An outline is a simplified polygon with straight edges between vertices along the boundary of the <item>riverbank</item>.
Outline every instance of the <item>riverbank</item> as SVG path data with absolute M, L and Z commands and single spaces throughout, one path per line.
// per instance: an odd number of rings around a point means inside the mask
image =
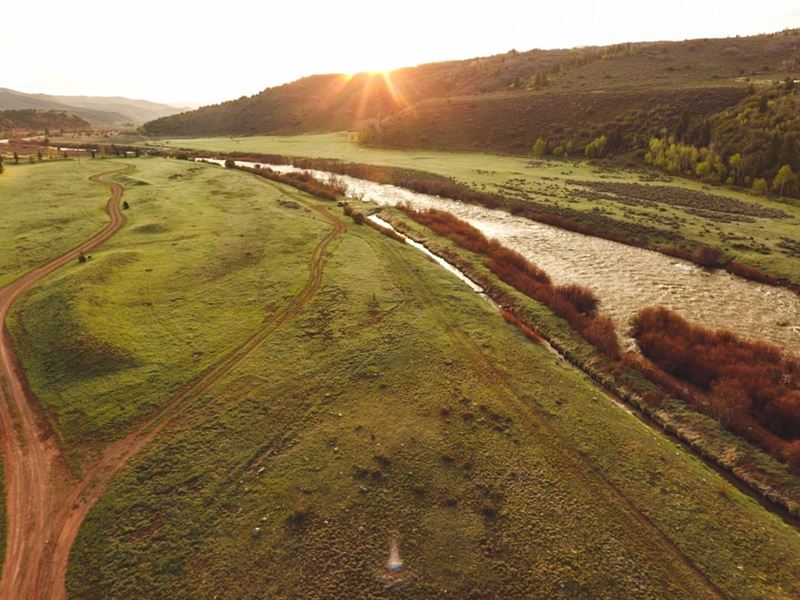
M 404 203 L 440 206 L 441 198 L 426 197 L 398 188 L 403 197 L 399 213 L 392 208 L 386 224 L 397 228 L 406 242 L 431 255 L 447 270 L 457 269 L 473 291 L 488 295 L 501 309 L 505 319 L 517 327 L 528 337 L 535 340 L 542 338 L 548 347 L 614 396 L 632 408 L 643 421 L 661 428 L 745 489 L 766 506 L 796 527 L 800 513 L 800 480 L 776 459 L 722 428 L 719 423 L 693 410 L 681 395 L 674 395 L 674 388 L 664 388 L 660 379 L 649 376 L 650 365 L 645 365 L 636 353 L 627 353 L 621 361 L 618 351 L 606 356 L 598 355 L 594 348 L 586 346 L 587 340 L 575 339 L 575 324 L 553 314 L 552 309 L 497 280 L 476 252 L 452 246 L 431 248 L 423 230 L 416 229 L 405 220 L 410 210 Z M 306 171 L 320 181 L 327 181 L 366 203 L 357 210 L 348 207 L 350 214 L 369 212 L 376 189 L 367 182 L 346 176 L 331 180 L 330 172 Z M 258 163 L 199 158 L 222 166 L 237 167 L 256 174 L 271 176 L 272 170 L 267 166 Z M 272 165 L 274 169 L 286 173 L 299 172 L 297 167 Z M 529 308 L 531 299 L 543 309 L 531 315 Z M 366 219 L 380 226 L 383 221 L 371 214 Z M 378 227 L 384 233 L 396 239 L 396 231 Z M 377 199 L 387 205 L 385 194 Z
M 554 214 L 576 219 L 579 226 L 593 227 L 591 234 L 664 252 L 672 252 L 689 259 L 700 244 L 719 249 L 730 270 L 742 276 L 787 285 L 800 283 L 800 261 L 792 241 L 800 238 L 800 208 L 739 190 L 705 185 L 699 182 L 665 175 L 654 169 L 623 169 L 591 164 L 582 161 L 540 160 L 475 152 L 452 152 L 366 148 L 350 141 L 346 133 L 318 135 L 180 139 L 145 142 L 153 147 L 245 155 L 280 155 L 293 159 L 321 158 L 377 167 L 391 167 L 394 172 L 406 170 L 417 172 L 416 179 L 427 181 L 437 177 L 454 181 L 473 191 L 502 196 L 548 215 Z M 738 203 L 770 211 L 783 211 L 789 217 L 772 221 L 742 213 Z M 598 193 L 597 184 L 618 186 Z M 709 258 L 701 251 L 695 257 L 704 262 Z

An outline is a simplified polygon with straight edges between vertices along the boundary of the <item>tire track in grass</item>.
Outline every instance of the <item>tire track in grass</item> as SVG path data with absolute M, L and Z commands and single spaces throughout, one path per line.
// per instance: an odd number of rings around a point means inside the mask
M 387 247 L 387 255 L 394 264 L 395 272 L 403 272 L 416 297 L 436 313 L 437 319 L 445 328 L 452 339 L 457 342 L 453 346 L 455 353 L 460 354 L 472 367 L 477 376 L 488 384 L 503 389 L 502 401 L 523 423 L 535 429 L 542 428 L 558 441 L 559 448 L 570 455 L 569 460 L 560 460 L 559 464 L 588 489 L 595 490 L 602 486 L 604 499 L 633 520 L 641 531 L 648 532 L 670 552 L 676 560 L 705 585 L 708 590 L 708 597 L 727 598 L 726 594 L 683 551 L 680 547 L 613 482 L 587 459 L 566 436 L 557 430 L 546 414 L 519 396 L 506 375 L 494 364 L 476 342 L 461 330 L 436 297 L 418 276 L 399 255 L 396 248 Z
M 97 463 L 88 470 L 82 480 L 69 491 L 58 518 L 58 525 L 53 530 L 55 542 L 52 549 L 41 566 L 43 586 L 49 595 L 44 597 L 61 600 L 67 597 L 65 584 L 69 553 L 82 523 L 89 511 L 106 489 L 111 479 L 126 465 L 128 461 L 159 434 L 164 428 L 172 423 L 195 401 L 235 368 L 255 350 L 279 327 L 296 316 L 314 296 L 320 287 L 324 270 L 326 252 L 331 243 L 345 232 L 346 226 L 340 219 L 324 208 L 308 202 L 302 196 L 287 192 L 282 188 L 274 186 L 323 216 L 333 227 L 314 249 L 309 261 L 309 276 L 302 290 L 282 309 L 270 317 L 253 335 L 194 380 L 160 410 L 142 423 L 128 435 L 106 448 Z

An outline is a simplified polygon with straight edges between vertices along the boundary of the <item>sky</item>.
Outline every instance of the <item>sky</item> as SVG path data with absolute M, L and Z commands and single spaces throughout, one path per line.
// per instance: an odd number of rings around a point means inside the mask
M 800 27 L 800 2 L 796 0 L 723 1 L 715 0 L 672 0 L 668 2 L 564 0 L 400 1 L 310 0 L 204 2 L 200 0 L 139 0 L 128 2 L 89 0 L 38 0 L 6 2 L 0 11 L 0 86 L 22 91 L 70 95 L 116 95 L 179 104 L 204 105 L 248 95 L 310 74 L 389 70 L 428 62 L 490 55 L 508 51 L 598 45 L 631 41 L 671 40 L 756 34 Z

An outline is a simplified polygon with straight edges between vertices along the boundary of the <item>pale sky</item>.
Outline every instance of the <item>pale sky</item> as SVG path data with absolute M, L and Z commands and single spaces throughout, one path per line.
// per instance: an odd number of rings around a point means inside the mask
M 383 1 L 328 0 L 236 1 L 218 2 L 175 0 L 18 0 L 4 3 L 0 15 L 0 86 L 22 91 L 61 94 L 116 95 L 167 102 L 213 103 L 246 95 L 310 74 L 383 70 L 435 61 L 497 54 L 511 49 L 558 48 L 636 41 L 667 40 L 745 35 L 800 27 L 800 0 L 721 1 L 717 0 L 626 0 L 607 2 L 585 0 Z

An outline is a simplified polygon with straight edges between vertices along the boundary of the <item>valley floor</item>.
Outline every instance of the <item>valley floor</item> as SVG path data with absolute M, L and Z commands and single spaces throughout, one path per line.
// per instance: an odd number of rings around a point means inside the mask
M 66 587 L 73 598 L 286 598 L 673 597 L 792 598 L 800 596 L 800 534 L 673 443 L 618 407 L 593 383 L 520 334 L 466 286 L 414 250 L 344 217 L 338 207 L 246 173 L 178 160 L 129 159 L 135 170 L 118 178 L 124 186 L 128 223 L 84 264 L 71 263 L 44 280 L 15 304 L 7 324 L 29 381 L 75 479 L 89 476 L 112 448 L 130 449 L 98 489 L 70 555 Z M 75 162 L 15 167 L 13 181 L 40 219 L 51 203 L 35 190 L 41 172 L 77 180 L 114 168 L 116 161 L 97 161 L 98 167 L 87 174 Z M 76 245 L 86 236 L 76 220 L 57 233 Z M 386 569 L 392 543 L 404 564 L 398 575 Z M 0 245 L 14 244 L 20 229 L 0 230 Z M 53 230 L 41 228 L 42 245 L 52 244 Z
M 346 132 L 292 136 L 259 136 L 156 140 L 145 143 L 160 146 L 221 152 L 268 153 L 297 157 L 340 159 L 349 162 L 406 168 L 447 176 L 478 190 L 496 193 L 508 198 L 592 215 L 595 228 L 652 248 L 682 243 L 710 245 L 722 249 L 730 258 L 774 276 L 800 283 L 800 262 L 796 240 L 800 238 L 800 206 L 770 198 L 764 198 L 731 188 L 709 186 L 696 181 L 664 175 L 650 168 L 628 169 L 594 165 L 575 160 L 544 160 L 471 152 L 389 149 L 364 147 L 352 142 Z

